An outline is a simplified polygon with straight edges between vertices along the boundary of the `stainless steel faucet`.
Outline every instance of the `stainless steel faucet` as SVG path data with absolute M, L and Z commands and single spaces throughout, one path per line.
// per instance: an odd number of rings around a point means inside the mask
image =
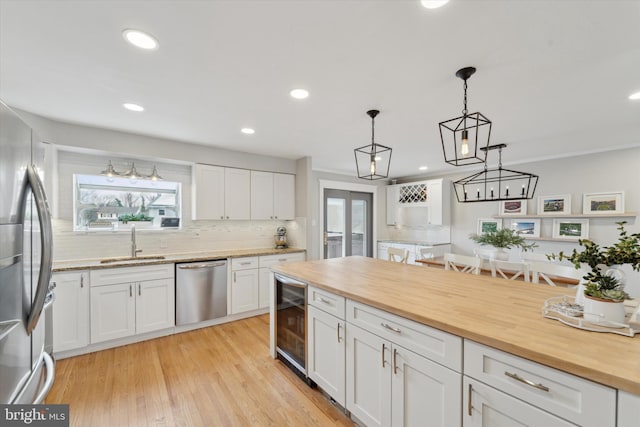
M 138 253 L 143 251 L 141 250 L 143 249 L 137 249 L 136 242 L 136 236 L 135 225 L 131 224 L 131 256 L 132 258 L 136 258 Z

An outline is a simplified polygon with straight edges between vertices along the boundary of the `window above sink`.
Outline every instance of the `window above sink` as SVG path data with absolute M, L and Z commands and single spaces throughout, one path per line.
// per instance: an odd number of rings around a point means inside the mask
M 111 177 L 100 175 L 88 175 L 74 174 L 74 193 L 73 197 L 74 231 L 115 231 L 122 230 L 129 231 L 132 224 L 138 229 L 161 229 L 169 225 L 172 229 L 179 228 L 181 215 L 181 183 L 163 180 L 157 181 L 119 177 Z

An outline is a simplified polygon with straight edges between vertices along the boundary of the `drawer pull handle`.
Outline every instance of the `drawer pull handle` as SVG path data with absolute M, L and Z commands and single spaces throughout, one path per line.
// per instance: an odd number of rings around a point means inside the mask
M 401 330 L 397 328 L 395 328 L 385 323 L 381 323 L 381 327 L 382 326 L 385 328 L 397 333 L 401 333 Z
M 328 300 L 322 297 L 318 297 L 318 298 L 320 301 L 321 302 L 328 305 L 331 305 L 331 301 Z
M 252 263 L 250 262 L 240 262 L 240 265 L 249 265 Z
M 472 407 L 473 409 L 472 402 L 472 386 L 471 382 L 468 386 L 468 416 L 472 416 Z
M 541 384 L 537 383 L 534 382 L 521 377 L 517 374 L 508 372 L 508 371 L 503 372 L 507 376 L 530 386 L 549 393 L 550 389 L 549 388 Z
M 277 260 L 280 262 L 285 262 L 289 259 L 285 258 L 281 258 Z

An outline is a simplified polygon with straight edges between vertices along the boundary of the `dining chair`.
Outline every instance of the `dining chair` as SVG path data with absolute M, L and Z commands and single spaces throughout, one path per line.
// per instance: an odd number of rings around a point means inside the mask
M 540 278 L 550 286 L 557 286 L 558 282 L 557 278 L 567 278 L 577 280 L 579 283 L 587 273 L 587 271 L 583 269 L 575 269 L 575 267 L 571 265 L 566 265 L 548 262 L 533 261 L 529 263 L 529 267 L 532 283 L 539 284 L 540 282 Z
M 435 249 L 431 246 L 429 247 L 424 247 L 419 249 L 419 253 L 420 259 L 434 258 L 435 255 L 433 251 Z
M 496 252 L 496 248 L 484 248 L 476 247 L 478 248 L 474 248 L 474 255 L 477 257 L 487 261 L 493 258 Z
M 481 258 L 457 254 L 449 253 L 445 253 L 444 256 L 445 266 L 445 270 L 451 270 L 459 272 L 468 273 L 479 275 L 482 262 Z
M 503 261 L 494 259 L 490 259 L 489 263 L 490 263 L 491 272 L 493 277 L 501 277 L 510 280 L 517 280 L 521 278 L 526 282 L 530 282 L 529 263 L 521 261 L 519 262 Z
M 522 261 L 529 262 L 552 262 L 547 258 L 546 254 L 538 252 L 528 252 L 522 251 L 520 254 L 520 258 Z
M 391 247 L 389 247 L 387 251 L 388 255 L 388 260 L 393 262 L 408 263 L 409 252 L 407 249 L 403 249 Z

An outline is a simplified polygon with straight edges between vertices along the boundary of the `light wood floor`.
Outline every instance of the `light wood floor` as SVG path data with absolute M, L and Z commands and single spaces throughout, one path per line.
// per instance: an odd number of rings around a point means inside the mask
M 311 389 L 280 362 L 270 358 L 268 347 L 269 333 L 268 314 L 243 320 L 57 361 L 55 384 L 45 401 L 50 404 L 63 403 L 70 404 L 71 425 L 85 427 L 164 426 L 353 426 L 352 422 L 328 402 L 318 390 Z

